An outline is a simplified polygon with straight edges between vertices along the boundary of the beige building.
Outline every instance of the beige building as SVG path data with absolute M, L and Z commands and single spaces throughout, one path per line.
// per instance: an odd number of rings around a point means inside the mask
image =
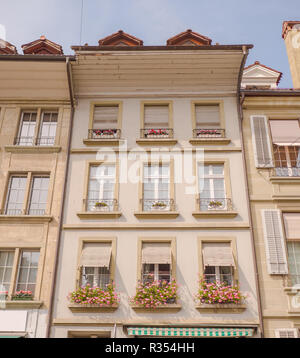
M 76 101 L 61 239 L 59 250 L 51 333 L 51 337 L 131 337 L 156 335 L 213 336 L 261 336 L 260 313 L 255 268 L 255 255 L 247 202 L 247 192 L 239 114 L 239 94 L 242 72 L 250 45 L 212 45 L 210 39 L 189 30 L 168 40 L 167 46 L 144 46 L 142 41 L 121 31 L 99 41 L 99 46 L 75 46 L 76 60 L 72 65 L 73 82 Z M 178 284 L 178 298 L 156 308 L 143 307 L 130 301 L 135 294 L 138 281 L 146 282 L 149 273 L 155 279 L 170 281 L 173 277 Z M 207 282 L 218 280 L 238 285 L 246 300 L 238 304 L 203 304 L 194 298 L 199 288 L 199 279 L 203 274 Z M 121 301 L 116 305 L 105 307 L 71 302 L 68 296 L 78 288 L 87 285 L 104 287 L 110 280 L 114 281 Z
M 300 336 L 300 235 L 300 128 L 299 124 L 300 112 L 300 102 L 299 79 L 300 71 L 299 52 L 300 42 L 296 42 L 300 35 L 299 29 L 294 28 L 299 22 L 285 22 L 283 26 L 283 36 L 285 40 L 295 89 L 278 89 L 277 85 L 282 74 L 257 62 L 244 70 L 243 85 L 241 100 L 243 111 L 243 130 L 247 167 L 247 173 L 258 266 L 259 280 L 265 337 L 291 338 Z
M 71 105 L 68 76 L 70 59 L 62 54 L 62 47 L 42 37 L 38 40 L 22 46 L 24 55 L 18 54 L 14 46 L 2 40 L 0 42 L 0 163 L 1 203 L 0 226 L 0 336 L 45 337 L 54 275 L 54 266 L 58 241 L 66 164 L 68 139 L 70 127 Z

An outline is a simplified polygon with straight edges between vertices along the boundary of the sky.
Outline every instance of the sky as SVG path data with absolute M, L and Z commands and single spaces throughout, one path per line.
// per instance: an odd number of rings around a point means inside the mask
M 247 61 L 247 66 L 257 60 L 263 64 L 284 73 L 279 87 L 290 88 L 292 84 L 287 56 L 284 42 L 281 36 L 282 22 L 286 20 L 300 20 L 300 0 L 211 0 L 207 1 L 201 0 L 80 0 L 0 0 L 0 38 L 6 36 L 6 40 L 15 45 L 22 54 L 21 45 L 36 40 L 43 34 L 50 40 L 62 45 L 65 54 L 73 54 L 70 46 L 84 44 L 97 45 L 99 39 L 104 37 L 121 29 L 143 40 L 145 45 L 164 45 L 167 39 L 187 29 L 191 29 L 212 39 L 213 43 L 228 44 L 253 44 L 254 48 L 250 52 Z

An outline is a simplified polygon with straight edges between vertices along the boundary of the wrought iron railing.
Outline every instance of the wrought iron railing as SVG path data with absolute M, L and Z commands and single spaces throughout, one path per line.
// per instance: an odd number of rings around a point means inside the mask
M 299 275 L 295 274 L 287 274 L 289 275 L 285 275 L 283 281 L 285 287 L 294 287 L 298 289 L 300 289 L 300 273 Z
M 88 139 L 119 139 L 121 135 L 121 130 L 119 129 L 89 129 L 88 132 Z
M 300 167 L 276 167 L 271 169 L 271 176 L 276 177 L 300 177 Z
M 26 214 L 29 215 L 33 215 L 40 216 L 45 215 L 45 209 L 33 209 L 29 208 Z
M 193 132 L 193 138 L 225 138 L 225 129 L 208 129 L 202 128 L 204 129 L 199 128 L 201 129 L 194 129 Z
M 85 200 L 84 198 L 84 204 L 87 212 L 108 212 L 117 211 L 119 210 L 118 201 L 115 199 L 89 199 Z
M 21 215 L 25 215 L 25 214 L 24 210 L 20 209 L 14 209 L 16 208 L 12 209 L 6 208 L 3 212 L 4 215 L 16 216 Z
M 41 146 L 50 146 L 54 145 L 55 141 L 55 137 L 51 136 L 52 137 L 39 137 L 35 139 L 35 137 L 16 137 L 14 140 L 14 145 L 23 146 L 36 146 L 34 145 Z
M 53 137 L 38 137 L 36 141 L 36 145 L 45 146 L 51 146 L 55 144 L 55 137 L 51 136 Z
M 26 137 L 22 136 L 20 137 L 16 137 L 14 140 L 14 145 L 25 146 L 33 146 L 35 144 L 34 141 L 34 137 Z
M 232 211 L 233 209 L 232 200 L 227 198 L 202 198 L 198 197 L 197 200 L 197 204 L 200 211 Z
M 26 209 L 28 210 L 18 209 L 14 208 L 14 209 L 7 208 L 1 212 L 5 215 L 13 216 L 24 215 L 30 215 L 41 216 L 46 214 L 45 209 Z
M 144 211 L 175 211 L 175 204 L 173 199 L 141 199 L 142 209 Z
M 169 138 L 173 138 L 173 129 L 169 128 L 148 128 L 146 129 L 141 129 L 141 138 L 150 139 L 158 139 Z

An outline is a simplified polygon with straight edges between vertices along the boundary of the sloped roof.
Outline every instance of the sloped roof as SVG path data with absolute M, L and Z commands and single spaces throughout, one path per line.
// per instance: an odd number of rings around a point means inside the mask
M 119 31 L 99 40 L 98 42 L 100 47 L 101 46 L 141 46 L 143 45 L 143 41 L 131 35 L 126 33 L 122 30 L 119 30 Z
M 17 54 L 17 50 L 15 46 L 8 42 L 4 40 L 0 39 L 0 54 Z
M 47 37 L 41 35 L 40 39 L 31 42 L 26 44 L 21 45 L 24 54 L 32 54 L 61 55 L 63 54 L 63 50 L 61 45 L 55 43 L 45 38 Z
M 211 45 L 212 40 L 209 38 L 205 36 L 198 33 L 194 32 L 190 29 L 187 30 L 176 35 L 172 37 L 167 40 L 167 46 L 176 45 L 183 45 L 186 43 L 199 46 L 204 46 Z
M 252 68 L 256 67 L 260 67 L 268 70 L 274 73 L 274 76 L 276 73 L 278 77 L 277 78 L 276 84 L 278 85 L 282 77 L 283 73 L 272 68 L 262 64 L 258 61 L 255 61 L 254 63 L 244 68 L 244 76 L 246 71 Z
M 288 31 L 292 29 L 294 25 L 300 25 L 300 21 L 284 21 L 282 27 L 282 38 L 286 39 L 285 38 L 287 34 L 288 32 Z

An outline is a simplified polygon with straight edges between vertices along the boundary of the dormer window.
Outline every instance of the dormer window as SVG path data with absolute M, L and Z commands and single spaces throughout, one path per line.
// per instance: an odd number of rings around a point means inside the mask
M 257 60 L 255 63 L 249 66 L 244 69 L 241 87 L 248 90 L 259 90 L 276 89 L 281 78 L 282 77 L 282 73 L 278 71 L 264 65 L 260 64 Z
M 121 30 L 118 31 L 118 32 L 99 40 L 99 46 L 111 46 L 115 47 L 126 46 L 141 46 L 143 45 L 143 41 L 131 35 L 126 33 Z
M 167 46 L 207 46 L 211 45 L 212 40 L 209 38 L 198 33 L 194 32 L 190 29 L 187 30 L 167 40 Z

